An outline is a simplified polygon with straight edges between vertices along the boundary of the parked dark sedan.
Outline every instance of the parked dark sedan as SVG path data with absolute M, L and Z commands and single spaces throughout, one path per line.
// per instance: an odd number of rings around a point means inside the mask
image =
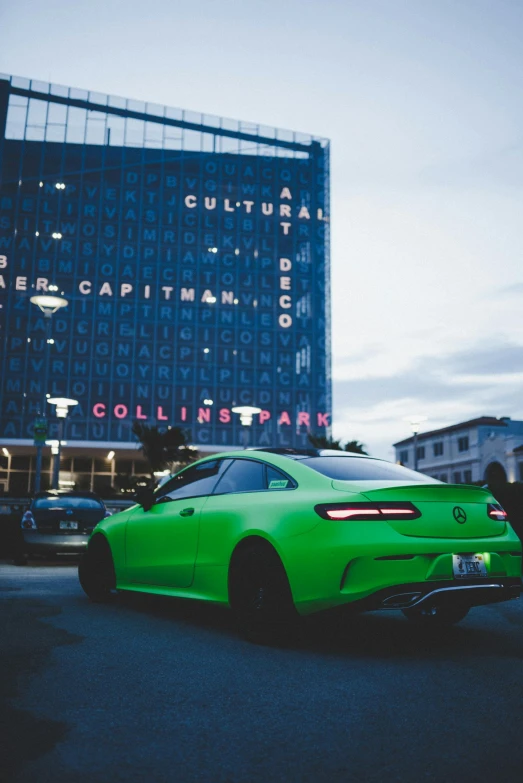
M 29 555 L 40 554 L 51 556 L 60 553 L 79 554 L 85 551 L 90 534 L 99 521 L 110 515 L 101 499 L 92 492 L 77 492 L 69 490 L 50 490 L 37 494 L 32 501 L 29 509 L 24 513 L 21 523 L 22 537 L 15 563 L 24 564 Z

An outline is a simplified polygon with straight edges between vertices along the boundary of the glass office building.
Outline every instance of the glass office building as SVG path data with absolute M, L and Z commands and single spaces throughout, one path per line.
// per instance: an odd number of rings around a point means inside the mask
M 261 408 L 248 431 L 250 445 L 303 446 L 309 431 L 325 435 L 330 425 L 329 144 L 326 139 L 16 77 L 0 76 L 0 448 L 31 447 L 35 418 L 43 412 L 45 395 L 73 397 L 79 403 L 68 416 L 66 440 L 84 458 L 89 449 L 124 449 L 136 443 L 130 429 L 135 420 L 163 426 L 182 426 L 191 432 L 192 442 L 203 451 L 239 446 L 247 441 L 234 406 L 251 405 Z M 36 293 L 49 293 L 50 288 L 64 294 L 69 305 L 52 316 L 50 338 L 42 314 L 29 300 Z M 57 428 L 50 415 L 50 438 Z

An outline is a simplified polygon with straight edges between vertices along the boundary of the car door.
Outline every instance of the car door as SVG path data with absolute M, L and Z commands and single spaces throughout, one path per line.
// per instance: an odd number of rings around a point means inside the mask
M 162 486 L 155 494 L 155 501 L 149 512 L 140 507 L 128 520 L 126 535 L 126 571 L 130 583 L 162 587 L 181 588 L 190 586 L 193 580 L 197 550 L 201 509 L 230 461 L 225 459 L 215 459 L 189 467 Z
M 268 529 L 273 519 L 276 525 L 281 515 L 283 497 L 281 493 L 296 486 L 295 482 L 288 476 L 261 461 L 242 457 L 234 459 L 228 469 L 224 471 L 211 496 L 207 500 L 201 517 L 198 553 L 198 566 L 224 566 L 228 565 L 231 549 L 231 542 L 237 540 L 245 528 L 251 526 L 255 520 Z

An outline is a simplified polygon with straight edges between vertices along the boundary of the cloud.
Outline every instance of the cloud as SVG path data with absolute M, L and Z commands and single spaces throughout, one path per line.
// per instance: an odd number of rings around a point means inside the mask
M 333 384 L 335 437 L 356 438 L 368 444 L 372 454 L 391 459 L 390 444 L 408 436 L 408 427 L 404 420 L 406 416 L 418 413 L 429 416 L 428 428 L 434 429 L 481 415 L 508 415 L 514 417 L 523 415 L 523 346 L 499 340 L 486 345 L 482 343 L 442 356 L 422 356 L 408 365 L 402 372 L 386 375 L 335 379 Z
M 495 296 L 496 295 L 501 296 L 506 296 L 519 295 L 523 294 L 523 282 L 519 283 L 514 283 L 511 285 L 502 287 L 493 292 Z M 485 296 L 491 297 L 492 293 L 488 292 Z
M 476 349 L 458 352 L 441 360 L 445 370 L 460 375 L 470 374 L 489 375 L 512 373 L 518 373 L 523 371 L 523 346 L 509 343 L 494 344 Z
M 514 383 L 520 383 L 518 376 L 523 372 L 523 345 L 501 341 L 494 341 L 489 344 L 472 345 L 468 348 L 441 356 L 432 356 L 420 357 L 411 363 L 401 372 L 393 374 L 352 376 L 352 378 L 335 379 L 336 394 L 343 398 L 353 400 L 358 404 L 358 400 L 365 400 L 365 404 L 373 404 L 385 399 L 413 398 L 431 401 L 450 399 L 486 389 L 499 380 L 510 385 L 512 375 Z M 343 360 L 341 366 L 358 361 L 359 356 Z M 376 347 L 376 355 L 386 354 L 386 346 Z
M 463 398 L 470 398 L 471 394 L 477 393 L 488 389 L 490 385 L 488 381 L 467 385 L 455 384 L 437 375 L 430 364 L 423 362 L 418 362 L 408 371 L 396 376 L 363 378 L 351 380 L 334 381 L 334 405 L 354 409 L 364 409 L 396 400 L 409 400 L 421 407 L 430 407 L 432 403 Z

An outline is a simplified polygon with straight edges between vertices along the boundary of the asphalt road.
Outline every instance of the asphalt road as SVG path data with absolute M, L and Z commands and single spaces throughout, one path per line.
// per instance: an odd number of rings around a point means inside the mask
M 523 600 L 473 610 L 461 625 L 444 632 L 426 634 L 410 626 L 401 614 L 380 612 L 359 617 L 343 628 L 307 627 L 300 641 L 285 649 L 255 646 L 237 637 L 227 611 L 189 602 L 120 594 L 110 605 L 92 605 L 80 590 L 74 566 L 35 564 L 21 568 L 0 563 L 0 636 L 2 704 L 0 779 L 20 783 L 107 783 L 114 781 L 252 783 L 339 781 L 446 781 L 521 781 L 523 777 Z

